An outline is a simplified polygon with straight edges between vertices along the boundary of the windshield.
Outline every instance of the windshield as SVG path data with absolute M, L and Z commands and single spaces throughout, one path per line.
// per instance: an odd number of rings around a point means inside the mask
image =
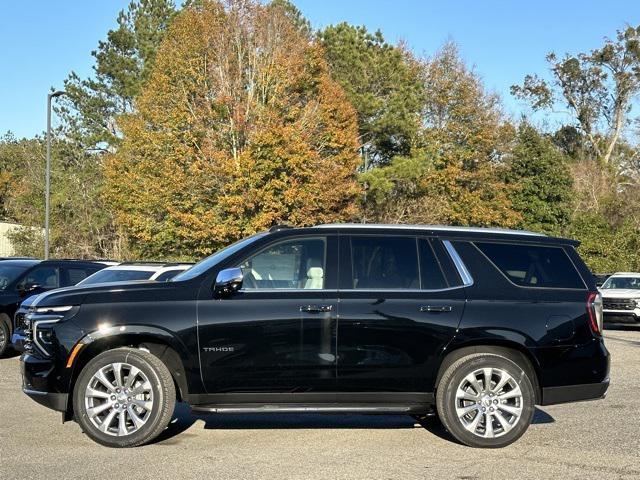
M 23 272 L 27 270 L 28 266 L 5 265 L 0 267 L 0 291 L 6 289 L 6 287 L 19 277 Z
M 202 260 L 189 269 L 179 274 L 169 281 L 179 281 L 192 279 L 208 270 L 212 267 L 234 254 L 246 246 L 252 243 L 267 234 L 265 233 L 259 233 L 234 243 L 227 247 Z
M 610 277 L 602 286 L 603 289 L 633 289 L 640 290 L 640 277 Z
M 150 270 L 133 270 L 117 269 L 111 270 L 105 269 L 100 271 L 99 271 L 78 283 L 78 285 L 85 285 L 101 283 L 106 283 L 126 281 L 143 280 L 149 279 L 156 271 Z

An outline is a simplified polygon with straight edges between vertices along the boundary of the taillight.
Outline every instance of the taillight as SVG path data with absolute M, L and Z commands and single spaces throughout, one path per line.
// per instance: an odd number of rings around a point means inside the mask
M 601 336 L 603 328 L 603 307 L 601 293 L 594 292 L 590 292 L 587 297 L 587 311 L 590 327 L 593 333 Z

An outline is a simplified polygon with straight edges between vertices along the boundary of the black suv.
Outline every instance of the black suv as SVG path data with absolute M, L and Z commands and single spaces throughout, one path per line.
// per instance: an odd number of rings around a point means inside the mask
M 279 228 L 247 238 L 211 256 L 166 283 L 144 282 L 66 288 L 45 294 L 23 304 L 29 339 L 22 361 L 24 392 L 36 401 L 63 413 L 65 419 L 75 418 L 90 437 L 105 446 L 122 447 L 140 445 L 154 439 L 170 422 L 176 400 L 188 402 L 195 412 L 323 412 L 426 415 L 436 412 L 449 432 L 462 443 L 478 447 L 502 447 L 522 436 L 532 420 L 534 406 L 602 398 L 609 385 L 609 356 L 602 338 L 602 307 L 593 277 L 574 249 L 578 242 L 517 231 L 426 226 L 326 225 L 302 229 Z
M 102 263 L 86 261 L 66 260 L 51 260 L 43 261 L 25 258 L 0 259 L 0 357 L 4 354 L 11 343 L 11 335 L 13 331 L 12 318 L 21 301 L 30 296 L 60 287 L 74 285 L 87 276 L 105 267 Z

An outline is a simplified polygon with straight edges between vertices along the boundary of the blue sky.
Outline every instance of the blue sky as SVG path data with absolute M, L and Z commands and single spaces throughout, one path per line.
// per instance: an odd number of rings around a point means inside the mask
M 627 24 L 638 25 L 640 21 L 640 2 L 636 0 L 571 0 L 502 1 L 496 0 L 419 1 L 413 0 L 293 0 L 316 28 L 343 21 L 366 26 L 372 30 L 380 29 L 390 42 L 403 40 L 419 54 L 430 55 L 448 38 L 456 41 L 465 60 L 476 67 L 488 87 L 502 95 L 507 112 L 516 116 L 523 106 L 509 96 L 509 86 L 520 82 L 526 73 L 546 73 L 544 57 L 550 50 L 573 53 L 599 47 L 604 36 L 613 36 L 616 30 Z M 126 7 L 128 0 L 0 0 L 0 134 L 10 130 L 18 137 L 29 136 L 42 132 L 45 127 L 46 94 L 51 86 L 60 88 L 66 75 L 73 69 L 83 77 L 91 73 L 92 59 L 90 53 L 105 36 L 108 29 L 114 26 L 118 11 Z

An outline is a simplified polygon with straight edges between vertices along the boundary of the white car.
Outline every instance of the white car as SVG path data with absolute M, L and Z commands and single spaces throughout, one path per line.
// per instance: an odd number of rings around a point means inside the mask
M 107 267 L 89 276 L 76 285 L 87 285 L 92 284 L 142 280 L 153 280 L 161 282 L 167 282 L 179 273 L 189 268 L 194 264 L 180 263 L 160 263 L 126 262 L 116 265 Z
M 613 323 L 640 324 L 640 273 L 630 272 L 620 272 L 612 275 L 604 282 L 600 290 L 603 300 L 603 305 L 604 321 Z

